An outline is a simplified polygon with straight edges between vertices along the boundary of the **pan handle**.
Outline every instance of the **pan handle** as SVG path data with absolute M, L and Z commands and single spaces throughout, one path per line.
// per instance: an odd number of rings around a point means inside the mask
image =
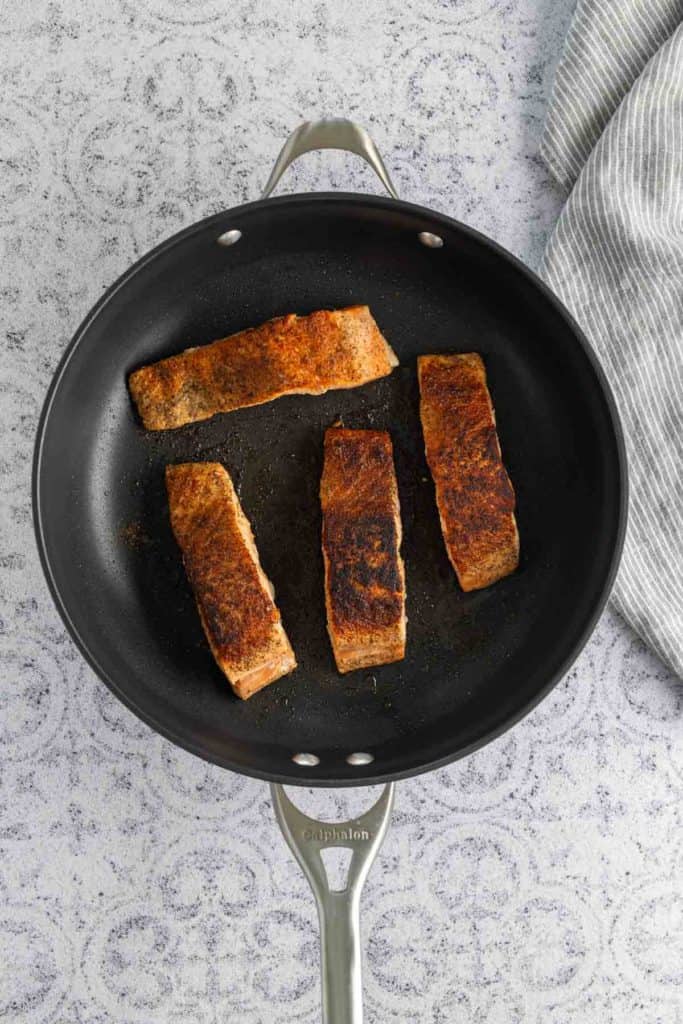
M 279 154 L 262 194 L 262 198 L 269 197 L 283 174 L 292 162 L 305 153 L 323 149 L 337 149 L 352 152 L 362 157 L 373 169 L 388 192 L 394 199 L 399 198 L 381 156 L 373 140 L 365 129 L 351 120 L 334 118 L 303 123 L 288 137 Z
M 388 784 L 377 802 L 359 818 L 341 823 L 320 822 L 305 815 L 292 803 L 281 784 L 271 784 L 271 790 L 276 818 L 286 841 L 309 882 L 315 897 L 320 922 L 323 1024 L 362 1024 L 363 1014 L 362 995 L 359 904 L 361 891 L 370 868 L 385 836 L 390 820 L 394 795 L 394 784 Z M 340 847 L 352 850 L 345 888 L 340 891 L 332 891 L 320 851 Z

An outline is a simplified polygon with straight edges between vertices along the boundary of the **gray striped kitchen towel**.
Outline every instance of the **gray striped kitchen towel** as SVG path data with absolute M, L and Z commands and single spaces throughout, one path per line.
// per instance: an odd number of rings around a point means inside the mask
M 567 187 L 575 184 L 544 254 L 540 273 L 573 313 L 596 350 L 613 389 L 621 413 L 629 460 L 631 494 L 625 551 L 612 598 L 618 610 L 675 673 L 683 678 L 683 4 L 680 0 L 580 0 L 556 77 L 541 152 L 553 174 Z

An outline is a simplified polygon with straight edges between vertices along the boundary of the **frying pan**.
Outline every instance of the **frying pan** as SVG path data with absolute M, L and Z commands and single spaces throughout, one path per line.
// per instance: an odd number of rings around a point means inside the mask
M 614 402 L 600 367 L 575 322 L 537 277 L 499 246 L 456 220 L 398 199 L 381 158 L 368 134 L 349 121 L 304 124 L 285 143 L 261 200 L 209 217 L 167 240 L 139 261 L 108 290 L 78 330 L 56 371 L 39 424 L 33 476 L 35 526 L 42 564 L 57 607 L 81 652 L 115 695 L 148 724 L 175 743 L 218 765 L 279 784 L 343 786 L 389 782 L 445 764 L 478 748 L 525 715 L 567 670 L 585 643 L 605 602 L 618 564 L 625 526 L 626 480 L 624 446 Z M 401 362 L 389 377 L 352 391 L 333 391 L 321 397 L 292 396 L 171 432 L 144 432 L 127 395 L 126 379 L 131 369 L 283 314 L 367 302 Z M 342 677 L 336 672 L 325 630 L 318 493 L 324 429 L 340 417 L 347 426 L 386 428 L 392 433 L 400 492 L 407 573 L 409 636 L 405 661 Z M 233 475 L 298 659 L 296 672 L 243 703 L 234 698 L 209 653 L 169 525 L 162 469 L 168 462 L 220 460 Z M 484 591 L 462 594 L 446 556 L 419 425 L 416 358 L 419 353 L 475 350 L 485 359 L 505 461 L 517 495 L 522 560 L 518 572 Z M 326 938 L 332 964 L 351 954 L 354 964 L 324 990 L 327 1020 L 360 1020 L 356 924 L 357 892 L 388 819 L 392 793 L 387 788 L 371 819 L 323 829 L 304 819 L 276 784 L 276 810 L 289 842 L 339 930 Z M 268 197 L 288 164 L 303 152 L 324 148 L 349 149 L 369 161 L 390 197 L 338 193 Z M 354 848 L 354 879 L 336 910 L 326 907 L 319 849 L 344 843 Z

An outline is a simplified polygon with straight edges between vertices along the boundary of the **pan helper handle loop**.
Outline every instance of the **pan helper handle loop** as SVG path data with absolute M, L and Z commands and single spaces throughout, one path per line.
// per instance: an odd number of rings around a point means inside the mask
M 355 819 L 341 823 L 322 822 L 308 817 L 293 804 L 280 784 L 272 784 L 271 789 L 275 814 L 285 839 L 311 886 L 316 900 L 320 925 L 323 1018 L 323 1024 L 363 1024 L 359 904 L 362 887 L 389 826 L 394 796 L 393 784 L 386 785 L 379 799 L 367 812 Z M 352 851 L 345 887 L 338 891 L 332 890 L 321 852 L 335 848 L 345 848 Z
M 280 152 L 261 196 L 265 198 L 270 196 L 283 174 L 293 161 L 307 152 L 325 149 L 337 149 L 354 153 L 362 157 L 373 169 L 389 194 L 395 199 L 399 198 L 381 156 L 372 138 L 364 128 L 352 121 L 345 119 L 323 119 L 318 121 L 306 122 L 290 134 Z

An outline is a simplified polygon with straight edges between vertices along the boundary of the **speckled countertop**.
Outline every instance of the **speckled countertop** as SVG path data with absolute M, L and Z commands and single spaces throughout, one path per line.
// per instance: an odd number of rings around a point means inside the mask
M 34 548 L 28 499 L 32 438 L 50 374 L 75 327 L 105 287 L 145 250 L 192 220 L 258 194 L 284 136 L 304 118 L 349 115 L 370 127 L 403 196 L 466 219 L 535 266 L 562 200 L 536 155 L 546 98 L 570 14 L 571 0 L 346 0 L 342 3 L 227 0 L 37 0 L 3 6 L 0 71 L 0 308 L 4 337 L 0 391 L 0 484 L 2 488 L 0 608 L 0 1020 L 21 1024 L 223 1024 L 312 1024 L 319 1019 L 317 927 L 312 899 L 273 822 L 266 786 L 209 767 L 158 738 L 114 701 L 73 649 L 47 595 Z M 609 610 L 571 674 L 527 720 L 466 762 L 398 786 L 394 823 L 363 896 L 366 1010 L 370 1024 L 516 1024 L 681 1024 L 683 1014 L 682 690 Z M 330 153 L 306 158 L 288 175 L 287 188 L 378 189 L 368 169 L 352 158 Z M 308 810 L 350 812 L 369 802 L 367 792 L 298 796 Z

